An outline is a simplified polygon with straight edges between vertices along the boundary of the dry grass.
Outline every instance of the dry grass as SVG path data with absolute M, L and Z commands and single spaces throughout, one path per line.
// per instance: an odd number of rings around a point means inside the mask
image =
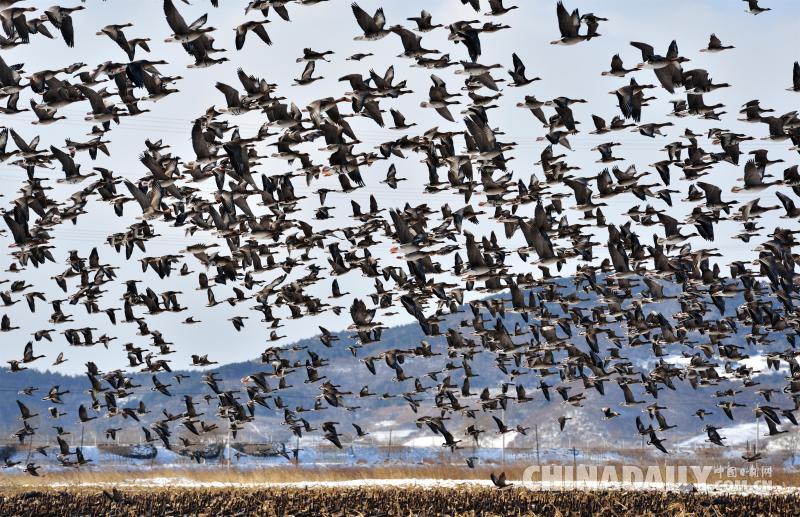
M 256 469 L 218 468 L 153 468 L 145 470 L 98 470 L 86 469 L 63 471 L 46 471 L 43 476 L 37 478 L 24 473 L 5 474 L 0 475 L 0 488 L 6 488 L 55 485 L 70 485 L 125 484 L 134 479 L 151 480 L 162 478 L 177 478 L 204 483 L 247 484 L 286 483 L 344 481 L 364 479 L 460 479 L 468 480 L 488 479 L 490 472 L 500 470 L 487 467 L 472 469 L 446 465 L 421 465 L 404 467 L 395 465 L 385 466 L 355 467 L 293 466 Z M 505 466 L 508 476 L 521 478 L 524 466 Z
M 539 491 L 462 486 L 457 488 L 353 488 L 348 490 L 324 488 L 310 490 L 298 488 L 237 488 L 191 489 L 160 488 L 143 491 L 123 490 L 112 492 L 86 488 L 65 491 L 50 489 L 22 492 L 0 497 L 0 515 L 306 515 L 310 516 L 391 515 L 449 515 L 453 516 L 498 515 L 736 515 L 744 514 L 777 516 L 796 515 L 800 497 L 796 494 L 778 494 L 768 497 L 724 494 L 686 493 L 651 491 Z
M 181 479 L 185 482 L 255 485 L 277 483 L 310 483 L 367 480 L 429 479 L 434 480 L 488 480 L 491 472 L 505 471 L 509 480 L 521 480 L 524 471 L 530 464 L 482 465 L 470 470 L 466 465 L 435 464 L 434 463 L 403 466 L 395 464 L 362 466 L 315 466 L 307 465 L 241 469 L 234 466 L 228 468 L 216 466 L 212 468 L 158 468 L 119 470 L 88 468 L 71 470 L 45 471 L 41 477 L 33 477 L 19 471 L 10 474 L 8 470 L 0 472 L 0 490 L 5 491 L 49 486 L 114 485 L 124 486 L 135 480 Z M 773 486 L 787 486 L 800 487 L 800 473 L 773 467 L 771 476 L 740 476 L 738 470 L 735 477 L 729 477 L 726 473 L 712 472 L 708 479 L 709 483 L 735 480 L 751 482 L 755 479 L 770 479 Z M 670 466 L 693 465 L 688 460 L 669 462 Z M 616 467 L 618 473 L 622 471 L 622 464 L 610 462 L 606 464 Z M 661 465 L 662 480 L 667 478 L 666 469 Z M 694 483 L 698 482 L 689 470 L 689 482 Z M 541 481 L 540 475 L 536 474 L 532 481 Z M 598 471 L 602 471 L 603 465 L 598 465 Z

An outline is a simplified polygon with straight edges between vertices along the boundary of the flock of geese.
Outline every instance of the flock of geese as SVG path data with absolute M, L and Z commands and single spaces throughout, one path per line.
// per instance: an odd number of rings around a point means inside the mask
M 389 106 L 400 96 L 416 95 L 394 70 L 341 76 L 344 91 L 297 107 L 278 86 L 240 69 L 235 80 L 215 83 L 225 107 L 201 109 L 186 131 L 195 156 L 176 156 L 161 139 L 144 141 L 138 180 L 92 164 L 100 153 L 110 155 L 115 126 L 158 107 L 154 102 L 179 92 L 180 77 L 162 74 L 166 61 L 153 58 L 158 46 L 126 22 L 98 29 L 122 50 L 116 61 L 43 70 L 0 60 L 0 95 L 5 119 L 30 110 L 38 124 L 59 124 L 66 106 L 85 106 L 90 139 L 67 139 L 65 146 L 48 145 L 13 121 L 0 132 L 0 159 L 28 176 L 2 207 L 10 258 L 0 311 L 25 300 L 30 311 L 50 310 L 48 328 L 23 329 L 32 337 L 2 375 L 64 363 L 71 353 L 40 353 L 62 335 L 70 347 L 117 346 L 124 357 L 119 369 L 104 371 L 86 362 L 86 393 L 67 393 L 54 386 L 21 388 L 19 442 L 32 444 L 40 428 L 55 426 L 57 441 L 35 447 L 43 454 L 54 446 L 59 464 L 80 467 L 88 463 L 80 448 L 70 448 L 58 419 L 103 422 L 110 440 L 123 429 L 141 428 L 141 439 L 171 448 L 196 446 L 205 434 L 222 428 L 235 434 L 262 412 L 277 412 L 296 436 L 316 434 L 340 448 L 345 429 L 327 414 L 356 410 L 358 398 L 376 396 L 366 385 L 358 394 L 342 390 L 323 353 L 290 345 L 277 333 L 282 320 L 344 314 L 355 366 L 367 376 L 392 376 L 398 396 L 418 415 L 417 422 L 453 450 L 494 432 L 480 427 L 478 415 L 490 413 L 500 434 L 526 432 L 532 422 L 506 422 L 498 415 L 509 404 L 545 399 L 580 407 L 592 396 L 610 400 L 597 411 L 597 420 L 619 418 L 617 397 L 646 413 L 631 422 L 631 431 L 665 454 L 668 423 L 658 392 L 685 385 L 697 390 L 697 418 L 709 415 L 707 392 L 717 388 L 718 410 L 732 420 L 754 411 L 772 436 L 787 432 L 800 402 L 800 372 L 795 345 L 799 327 L 793 247 L 798 230 L 800 179 L 797 164 L 773 175 L 777 162 L 763 148 L 743 153 L 740 144 L 760 138 L 800 150 L 800 119 L 795 111 L 780 115 L 753 99 L 739 110 L 756 136 L 716 128 L 703 135 L 687 129 L 646 172 L 616 165 L 620 144 L 611 140 L 592 149 L 599 154 L 597 170 L 584 172 L 568 163 L 571 138 L 580 132 L 572 106 L 587 101 L 563 96 L 541 101 L 530 93 L 536 80 L 516 53 L 509 56 L 511 68 L 482 61 L 482 51 L 522 7 L 499 0 L 462 0 L 487 20 L 437 21 L 426 11 L 401 23 L 381 8 L 371 13 L 352 3 L 353 36 L 366 51 L 375 40 L 399 37 L 403 51 L 395 63 L 431 69 L 431 86 L 418 105 L 434 111 L 448 130 L 417 128 L 413 115 Z M 159 279 L 195 277 L 208 305 L 247 308 L 229 320 L 231 334 L 260 321 L 248 311 L 259 311 L 269 345 L 260 355 L 262 365 L 240 388 L 223 387 L 214 371 L 199 373 L 217 410 L 202 412 L 187 394 L 179 412 L 149 416 L 145 404 L 129 402 L 145 389 L 173 397 L 169 355 L 189 346 L 159 327 L 159 314 L 188 310 L 182 291 L 158 291 Z M 645 109 L 663 90 L 674 95 L 672 120 L 721 120 L 723 105 L 707 103 L 705 96 L 729 84 L 714 82 L 708 70 L 690 68 L 674 40 L 662 56 L 650 43 L 630 42 L 642 61 L 627 69 L 618 53 L 602 75 L 617 83 L 606 106 L 619 111 L 610 121 L 593 114 L 594 136 L 634 131 L 642 139 L 664 138 L 670 123 Z M 86 5 L 39 10 L 21 0 L 0 0 L 3 50 L 59 37 L 71 48 Z M 510 91 L 520 92 L 518 105 L 546 128 L 540 137 L 541 159 L 528 179 L 508 169 L 517 145 L 492 124 L 492 111 Z M 189 23 L 173 0 L 164 0 L 158 22 L 169 25 L 168 44 L 179 45 L 190 57 L 189 68 L 211 67 L 237 56 L 220 48 L 206 14 Z M 130 226 L 107 237 L 108 248 L 64 251 L 52 235 L 59 227 L 97 216 L 88 210 L 105 204 Z M 243 8 L 248 20 L 234 28 L 236 47 L 273 44 L 267 25 L 323 0 L 252 0 Z M 392 208 L 377 194 L 365 207 L 351 199 L 352 215 L 335 204 L 369 184 L 395 189 L 404 179 L 395 164 L 416 159 L 428 179 L 418 199 Z M 557 1 L 552 25 L 553 45 L 592 45 L 609 19 L 569 8 Z M 385 327 L 376 318 L 395 309 L 409 313 L 426 337 L 419 344 L 373 353 Z M 728 262 L 716 249 L 696 245 L 715 241 L 715 228 L 723 222 L 740 226 L 739 237 L 753 260 Z M 150 256 L 147 249 L 165 227 L 181 228 L 194 243 L 170 255 Z M 367 149 L 350 124 L 356 116 L 404 135 Z M 319 80 L 315 64 L 335 59 L 334 51 L 306 48 L 296 61 L 305 67 L 294 84 L 302 88 Z M 49 263 L 66 265 L 51 281 L 63 295 L 56 299 L 25 280 L 25 272 Z M 470 366 L 477 356 L 489 357 L 507 381 L 471 392 L 481 373 Z M 747 357 L 764 356 L 769 370 L 783 374 L 783 388 L 762 387 Z M 281 399 L 301 380 L 320 389 L 306 407 L 289 408 Z M 115 253 L 142 264 L 141 278 L 121 278 L 106 257 Z M 732 193 L 712 183 L 721 163 L 744 169 Z M 433 30 L 447 35 L 460 59 L 426 47 L 423 38 Z M 406 375 L 406 364 L 431 362 L 435 356 L 447 357 L 446 367 L 423 376 Z M 349 309 L 336 305 L 359 274 L 374 282 L 374 292 L 353 292 Z M 96 330 L 107 317 L 106 329 L 125 324 L 137 329 L 137 342 L 118 345 L 112 332 Z M 294 193 L 298 179 L 317 191 L 319 203 L 308 221 L 297 215 L 314 201 Z M 264 123 L 254 135 L 242 135 L 235 116 L 258 114 Z M 618 220 L 607 219 L 602 209 L 610 200 L 637 203 Z M 779 198 L 781 206 L 737 200 L 737 193 L 767 193 Z M 462 208 L 421 202 L 442 192 L 464 200 Z M 678 193 L 693 209 L 683 221 L 669 215 Z M 625 357 L 636 346 L 652 352 L 646 369 Z M 191 355 L 193 366 L 208 367 L 226 359 L 220 356 Z M 283 159 L 290 172 L 266 171 L 259 159 Z M 320 327 L 323 347 L 342 347 L 339 335 Z M 708 441 L 724 447 L 724 429 L 707 424 Z M 760 403 L 747 409 L 736 397 L 744 389 L 755 393 Z M 733 49 L 712 34 L 704 53 Z M 138 386 L 130 374 L 147 371 L 153 384 Z M 681 310 L 666 315 L 651 308 L 667 301 Z M 641 241 L 636 228 L 656 228 L 652 242 Z M 119 306 L 106 295 L 116 285 L 125 291 Z M 795 63 L 790 91 L 800 91 L 800 66 Z M 19 328 L 4 312 L 0 331 L 11 332 Z M 454 415 L 474 421 L 464 429 L 453 429 Z M 391 256 L 372 254 L 379 243 L 391 244 Z M 38 476 L 40 467 L 30 455 L 24 470 Z M 442 78 L 452 66 L 460 91 Z M 370 426 L 354 424 L 355 437 L 367 435 Z M 319 229 L 325 219 L 343 221 L 333 229 Z M 185 324 L 221 325 L 187 316 Z M 347 56 L 348 61 L 369 60 L 370 52 Z M 325 286 L 331 296 L 312 295 L 315 286 Z M 36 410 L 36 397 L 48 403 L 48 412 Z M 748 0 L 749 13 L 769 11 Z M 492 477 L 499 488 L 508 485 L 503 474 Z M 22 94 L 30 97 L 30 109 L 18 106 Z M 339 188 L 318 187 L 329 179 Z M 504 245 L 517 237 L 523 246 Z M 562 431 L 569 418 L 557 417 Z M 64 413 L 67 401 L 78 410 Z

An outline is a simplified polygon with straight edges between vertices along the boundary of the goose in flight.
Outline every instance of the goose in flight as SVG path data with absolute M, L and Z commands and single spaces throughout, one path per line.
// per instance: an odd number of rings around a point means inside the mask
M 745 12 L 755 15 L 757 15 L 772 9 L 768 7 L 764 8 L 759 6 L 758 1 L 760 0 L 741 0 L 747 2 L 748 6 Z
M 178 42 L 184 44 L 191 43 L 208 34 L 216 30 L 214 27 L 204 27 L 208 17 L 207 13 L 200 17 L 191 24 L 187 25 L 184 19 L 171 0 L 164 0 L 163 7 L 167 22 L 173 33 L 170 37 L 166 38 L 164 42 Z
M 514 68 L 508 72 L 512 79 L 511 86 L 518 87 L 525 86 L 535 81 L 541 80 L 538 76 L 530 79 L 527 78 L 525 72 L 526 69 L 524 64 L 516 53 L 512 53 L 512 59 Z
M 296 85 L 304 86 L 312 83 L 323 78 L 322 76 L 316 77 L 313 76 L 315 69 L 315 61 L 312 60 L 307 62 L 305 67 L 302 73 L 300 78 L 294 79 Z
M 569 13 L 563 4 L 563 1 L 559 0 L 556 7 L 556 11 L 559 29 L 562 38 L 550 42 L 551 44 L 558 45 L 573 45 L 593 38 L 599 36 L 596 31 L 599 20 L 605 20 L 591 14 L 581 17 L 577 8 Z M 587 30 L 586 34 L 579 34 L 583 22 L 587 23 Z
M 384 13 L 383 8 L 378 8 L 372 17 L 357 4 L 353 1 L 351 8 L 357 22 L 364 34 L 354 38 L 355 40 L 366 41 L 372 41 L 384 38 L 391 31 L 384 29 L 386 19 Z
M 720 52 L 725 50 L 734 49 L 735 47 L 731 45 L 723 45 L 720 39 L 715 35 L 717 34 L 712 33 L 709 38 L 709 42 L 707 47 L 699 50 L 701 52 L 708 52 L 713 53 Z
M 418 17 L 410 17 L 406 19 L 410 21 L 414 21 L 417 25 L 417 30 L 421 32 L 429 32 L 436 28 L 444 27 L 442 24 L 432 24 L 432 15 L 428 11 L 423 9 Z
M 501 472 L 498 476 L 493 471 L 490 475 L 490 478 L 494 486 L 499 489 L 503 489 L 514 485 L 512 483 L 507 482 L 506 476 L 505 472 Z
M 258 21 L 249 21 L 239 25 L 234 29 L 235 33 L 235 46 L 237 50 L 241 50 L 244 46 L 248 32 L 252 32 L 258 36 L 262 41 L 268 45 L 272 45 L 272 41 L 269 36 L 264 26 L 270 20 L 260 20 Z
M 786 90 L 800 93 L 800 62 L 795 61 L 793 66 L 792 81 L 792 86 Z

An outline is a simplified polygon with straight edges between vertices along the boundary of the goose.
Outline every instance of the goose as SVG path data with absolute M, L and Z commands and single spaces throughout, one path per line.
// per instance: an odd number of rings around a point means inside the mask
M 641 117 L 641 109 L 644 97 L 643 92 L 646 89 L 651 89 L 656 87 L 649 84 L 639 85 L 633 77 L 628 85 L 609 92 L 609 93 L 617 96 L 619 108 L 625 118 L 628 119 L 632 118 L 635 122 L 639 122 Z
M 666 67 L 671 63 L 680 63 L 688 61 L 688 59 L 677 55 L 677 43 L 673 40 L 670 45 L 667 57 L 655 54 L 654 49 L 651 45 L 640 42 L 630 42 L 630 45 L 640 50 L 642 55 L 642 62 L 636 68 L 646 68 L 656 70 Z
M 80 174 L 80 165 L 75 163 L 74 159 L 68 154 L 51 145 L 50 150 L 54 157 L 61 163 L 62 169 L 65 175 L 65 178 L 57 180 L 60 182 L 73 184 L 81 182 L 98 174 L 95 172 L 91 172 L 87 174 Z
M 18 417 L 24 421 L 35 417 L 39 414 L 33 414 L 30 410 L 25 404 L 18 400 L 16 400 L 21 415 L 22 416 Z
M 187 25 L 184 19 L 176 8 L 171 0 L 164 0 L 163 8 L 168 24 L 173 32 L 172 36 L 165 39 L 165 42 L 178 42 L 184 44 L 191 43 L 205 35 L 216 30 L 214 27 L 204 27 L 207 21 L 207 13 L 201 16 L 191 24 Z
M 393 108 L 389 110 L 393 120 L 394 126 L 391 127 L 391 129 L 401 130 L 408 129 L 417 125 L 416 123 L 407 124 L 405 118 L 402 113 L 398 110 Z
M 537 77 L 530 79 L 526 78 L 525 73 L 525 66 L 516 53 L 512 53 L 512 57 L 514 69 L 507 71 L 514 81 L 510 84 L 515 87 L 521 87 L 530 84 L 535 81 L 539 80 L 541 78 Z
M 623 77 L 629 73 L 637 71 L 642 68 L 638 66 L 632 69 L 628 69 L 624 68 L 623 61 L 619 54 L 615 54 L 612 58 L 610 68 L 610 70 L 601 72 L 601 76 L 610 76 Z
M 519 7 L 515 5 L 507 7 L 503 6 L 503 0 L 488 0 L 490 11 L 484 14 L 490 16 L 500 16 L 506 14 L 515 9 Z
M 464 61 L 460 61 L 462 69 L 455 72 L 457 74 L 465 74 L 471 77 L 478 77 L 490 73 L 491 69 L 502 68 L 502 65 L 498 64 L 486 65 Z M 498 88 L 492 88 L 496 90 Z
M 720 39 L 713 32 L 710 36 L 709 41 L 707 47 L 699 50 L 701 52 L 709 52 L 713 53 L 720 52 L 725 50 L 734 49 L 735 47 L 731 45 L 723 45 Z
M 744 179 L 743 177 L 744 187 L 736 186 L 732 187 L 731 192 L 740 192 L 746 190 L 760 191 L 774 185 L 780 184 L 781 180 L 777 180 L 770 182 L 764 182 L 764 178 L 772 176 L 765 172 L 766 164 L 757 164 L 756 160 L 750 160 L 745 164 Z
M 557 9 L 556 11 L 561 38 L 550 42 L 555 45 L 573 45 L 590 38 L 589 34 L 580 36 L 579 32 L 581 25 L 581 18 L 577 8 L 570 14 L 564 6 L 562 0 L 557 1 Z
M 609 407 L 602 407 L 601 410 L 603 414 L 603 419 L 605 420 L 609 420 L 618 416 L 620 416 L 620 413 L 614 410 Z
M 512 483 L 507 482 L 505 472 L 501 472 L 498 477 L 493 471 L 490 475 L 490 478 L 495 487 L 499 489 L 503 489 L 514 485 Z
M 593 122 L 595 126 L 595 130 L 590 132 L 590 134 L 598 134 L 598 135 L 607 133 L 611 131 L 611 129 L 607 127 L 605 120 L 603 118 L 593 114 L 592 116 Z
M 401 26 L 394 26 L 390 28 L 390 32 L 399 35 L 405 52 L 396 57 L 403 57 L 420 58 L 427 54 L 439 54 L 439 50 L 434 50 L 426 49 L 421 46 L 421 36 L 416 35 L 411 31 Z
M 612 155 L 612 147 L 622 145 L 617 142 L 609 142 L 597 146 L 591 149 L 592 151 L 596 151 L 600 152 L 601 158 L 595 162 L 598 163 L 608 163 L 616 161 L 620 161 L 624 158 L 614 157 Z
M 450 122 L 454 122 L 454 119 L 447 106 L 458 104 L 458 102 L 448 100 L 459 95 L 457 94 L 448 94 L 445 83 L 437 75 L 430 75 L 434 85 L 429 90 L 429 101 L 424 101 L 420 103 L 420 107 L 425 108 L 434 108 L 438 114 Z
M 744 11 L 757 16 L 759 14 L 771 10 L 771 8 L 763 8 L 758 5 L 758 0 L 741 0 L 748 3 L 748 8 Z
M 22 91 L 24 87 L 21 83 L 21 76 L 18 70 L 7 65 L 4 60 L 0 56 L 0 93 L 7 95 L 13 95 Z
M 476 20 L 469 20 L 467 21 L 459 21 L 448 26 L 450 33 L 447 40 L 463 43 L 467 48 L 470 59 L 474 62 L 477 61 L 481 54 L 480 30 L 470 25 L 479 22 Z
M 647 444 L 656 447 L 660 451 L 665 454 L 670 454 L 664 446 L 663 443 L 665 439 L 660 438 L 656 435 L 656 431 L 651 429 L 649 433 L 648 432 L 649 438 Z
M 768 150 L 764 149 L 758 149 L 751 151 L 747 154 L 753 155 L 755 163 L 760 166 L 765 168 L 771 165 L 784 162 L 784 159 L 770 160 L 768 157 Z
M 515 105 L 519 108 L 529 109 L 534 116 L 544 124 L 548 123 L 547 119 L 546 119 L 542 110 L 542 107 L 546 105 L 546 102 L 540 101 L 535 98 L 535 96 L 526 96 L 524 102 L 520 102 Z
M 757 461 L 763 459 L 763 455 L 761 453 L 754 450 L 751 454 L 749 451 L 747 452 L 741 456 L 742 459 L 749 463 Z
M 222 112 L 227 112 L 235 115 L 239 115 L 250 110 L 249 101 L 248 97 L 242 97 L 237 89 L 221 82 L 217 82 L 214 87 L 224 94 L 226 102 L 226 108 L 219 110 Z M 201 127 L 200 122 L 196 120 L 195 124 Z M 207 142 L 205 142 L 204 147 L 207 148 Z
M 600 21 L 608 21 L 607 18 L 597 16 L 592 13 L 587 13 L 582 15 L 580 19 L 582 22 L 586 23 L 587 29 L 587 41 L 595 37 L 602 36 L 597 31 Z
M 390 188 L 395 189 L 397 188 L 397 184 L 401 181 L 406 181 L 406 178 L 399 178 L 396 176 L 397 172 L 394 164 L 391 164 L 387 172 L 386 179 L 380 182 L 387 184 Z
M 77 11 L 86 9 L 84 6 L 79 6 L 68 8 L 57 6 L 53 6 L 45 11 L 45 16 L 55 27 L 59 29 L 66 44 L 70 48 L 74 47 L 74 31 L 71 14 Z
M 168 84 L 172 84 L 172 81 L 181 79 L 183 78 L 179 76 L 172 78 L 165 78 L 157 74 L 151 74 L 143 71 L 142 76 L 144 86 L 148 93 L 147 99 L 156 102 L 168 96 L 179 92 L 178 88 L 170 88 Z
M 297 58 L 296 62 L 308 61 L 317 60 L 322 60 L 328 62 L 327 56 L 335 54 L 334 52 L 329 50 L 320 52 L 312 50 L 311 48 L 303 48 L 303 57 Z
M 324 78 L 322 76 L 316 77 L 312 77 L 315 69 L 315 61 L 308 61 L 302 73 L 300 78 L 294 78 L 295 85 L 307 85 Z
M 793 219 L 800 217 L 800 209 L 797 208 L 793 200 L 788 196 L 778 191 L 776 194 L 780 201 L 786 211 L 786 215 L 782 217 Z
M 35 356 L 33 352 L 33 343 L 29 341 L 26 345 L 24 349 L 23 358 L 20 362 L 25 364 L 33 362 L 38 359 L 46 357 L 43 355 Z
M 96 416 L 89 416 L 87 409 L 85 405 L 81 404 L 78 409 L 79 419 L 79 423 L 86 423 L 97 418 Z
M 741 206 L 738 212 L 733 218 L 735 220 L 744 222 L 745 229 L 748 235 L 757 235 L 757 231 L 764 229 L 763 227 L 758 227 L 756 222 L 750 221 L 750 219 L 757 219 L 761 217 L 761 215 L 769 211 L 776 210 L 781 207 L 778 205 L 764 207 L 760 205 L 760 198 L 757 198 Z
M 268 45 L 272 45 L 272 41 L 269 36 L 264 27 L 265 24 L 271 22 L 268 20 L 261 20 L 259 21 L 249 21 L 235 27 L 234 30 L 236 34 L 235 39 L 235 46 L 237 50 L 242 50 L 248 32 L 252 32 L 258 36 L 262 41 Z
M 148 44 L 150 38 L 139 38 L 128 40 L 123 31 L 126 28 L 132 27 L 133 23 L 126 23 L 122 24 L 114 24 L 105 26 L 95 34 L 99 36 L 106 35 L 120 47 L 132 62 L 135 58 L 135 52 L 137 48 L 142 48 L 145 52 L 150 52 Z
M 369 53 L 356 53 L 346 58 L 347 60 L 356 61 L 360 61 L 367 57 L 373 56 L 375 54 Z
M 723 202 L 721 199 L 722 190 L 718 186 L 704 182 L 697 182 L 697 186 L 703 190 L 705 194 L 706 203 L 706 207 L 715 211 L 723 210 L 728 214 L 730 211 L 730 207 L 736 204 L 735 202 Z
M 621 131 L 626 128 L 632 127 L 636 124 L 626 124 L 624 119 L 618 115 L 614 115 L 614 116 L 611 120 L 611 125 L 608 126 L 608 129 L 612 131 Z
M 429 32 L 436 28 L 444 27 L 442 24 L 432 24 L 432 15 L 428 11 L 423 9 L 418 17 L 410 17 L 406 19 L 410 21 L 414 21 L 417 25 L 417 30 L 421 32 Z
M 352 2 L 351 8 L 357 22 L 364 34 L 353 38 L 359 41 L 372 41 L 382 39 L 391 31 L 384 29 L 386 21 L 383 8 L 378 8 L 372 17 L 355 2 Z
M 674 126 L 672 122 L 667 122 L 665 123 L 654 123 L 642 124 L 636 127 L 631 130 L 633 132 L 637 132 L 644 136 L 655 138 L 655 135 L 666 136 L 660 131 L 664 127 Z
M 0 11 L 0 18 L 3 30 L 8 38 L 9 44 L 18 39 L 20 44 L 26 44 L 30 43 L 29 33 L 30 33 L 26 20 L 25 13 L 37 10 L 33 7 L 21 7 L 9 6 Z
M 185 51 L 195 58 L 195 63 L 186 66 L 189 68 L 207 68 L 230 60 L 224 56 L 220 58 L 213 58 L 210 54 L 218 52 L 224 52 L 224 49 L 217 49 L 213 47 L 214 39 L 206 34 L 202 34 L 191 42 L 182 44 Z
M 84 85 L 76 85 L 76 89 L 78 90 L 89 100 L 92 110 L 84 119 L 88 121 L 107 122 L 113 121 L 119 124 L 119 119 L 120 113 L 118 107 L 111 105 L 107 105 L 105 100 L 101 94 Z
M 795 61 L 793 67 L 793 72 L 792 79 L 793 83 L 791 87 L 786 90 L 800 93 L 800 62 Z
M 57 121 L 66 119 L 66 116 L 57 116 L 57 110 L 47 105 L 38 104 L 31 98 L 30 103 L 31 107 L 38 120 L 31 122 L 35 125 L 46 125 L 51 124 Z
M 706 432 L 708 437 L 706 441 L 710 442 L 716 445 L 724 446 L 726 445 L 722 442 L 727 439 L 725 437 L 721 437 L 717 431 L 721 428 L 710 425 L 704 426 L 704 431 Z
M 761 114 L 765 113 L 774 112 L 774 109 L 760 108 L 760 101 L 756 100 L 752 100 L 742 106 L 742 108 L 739 113 L 744 114 L 745 118 L 738 118 L 737 120 L 748 122 L 761 122 L 762 120 Z

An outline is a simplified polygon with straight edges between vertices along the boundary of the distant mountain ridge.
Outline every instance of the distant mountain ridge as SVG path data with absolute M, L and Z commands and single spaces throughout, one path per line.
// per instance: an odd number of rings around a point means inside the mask
M 255 423 L 241 432 L 241 441 L 292 440 L 291 431 L 282 423 L 284 411 L 275 409 L 277 398 L 317 428 L 325 420 L 338 421 L 341 432 L 352 433 L 350 422 L 355 421 L 379 440 L 388 429 L 405 430 L 406 442 L 417 436 L 435 436 L 426 427 L 413 425 L 417 417 L 435 414 L 432 395 L 437 384 L 429 374 L 435 374 L 439 381 L 450 374 L 452 383 L 464 388 L 460 357 L 449 357 L 444 336 L 425 336 L 417 323 L 384 329 L 380 342 L 359 345 L 347 331 L 334 334 L 338 338 L 329 349 L 316 338 L 305 339 L 287 347 L 283 355 L 300 366 L 285 378 L 291 390 L 273 392 L 272 411 L 256 404 Z M 89 403 L 87 377 L 31 370 L 0 374 L 0 429 L 8 436 L 21 426 L 16 400 L 22 400 L 39 418 L 33 420 L 42 441 L 53 433 L 51 426 L 59 425 L 75 433 L 81 431 L 103 442 L 106 427 L 121 427 L 120 442 L 136 443 L 142 439 L 141 427 L 163 416 L 162 409 L 176 415 L 185 411 L 183 395 L 192 395 L 205 421 L 218 423 L 222 433 L 227 425 L 216 417 L 216 396 L 207 405 L 202 396 L 213 393 L 201 380 L 203 372 L 216 371 L 223 390 L 241 390 L 240 402 L 246 402 L 243 380 L 253 373 L 271 370 L 271 366 L 255 360 L 224 365 L 212 369 L 156 373 L 161 383 L 170 384 L 171 398 L 150 390 L 151 373 L 133 373 L 134 383 L 142 385 L 134 396 L 118 400 L 119 407 L 134 407 L 142 400 L 150 412 L 138 423 L 118 417 L 107 419 L 104 411 L 92 414 L 100 417 L 82 426 L 77 421 L 77 406 Z M 588 446 L 611 443 L 632 445 L 639 442 L 634 423 L 636 415 L 649 422 L 644 406 L 621 407 L 622 393 L 614 381 L 605 383 L 605 398 L 591 388 L 586 390 L 585 407 L 580 409 L 564 404 L 554 389 L 550 389 L 551 402 L 546 402 L 539 388 L 539 378 L 526 374 L 517 377 L 513 382 L 524 385 L 532 401 L 524 404 L 514 401 L 514 386 L 510 387 L 505 419 L 509 426 L 539 427 L 540 438 L 554 445 L 579 442 Z M 705 422 L 724 427 L 753 419 L 748 409 L 734 411 L 737 422 L 730 422 L 713 403 L 717 400 L 707 392 L 729 386 L 700 388 L 707 393 L 699 398 L 686 382 L 676 383 L 677 390 L 661 389 L 657 403 L 669 409 L 662 411 L 669 424 L 677 426 L 668 433 L 671 444 L 700 434 Z M 458 390 L 453 390 L 462 404 L 476 410 L 476 421 L 455 414 L 447 425 L 455 432 L 473 423 L 486 430 L 487 440 L 496 438 L 496 427 L 490 413 L 481 410 L 476 397 L 485 386 L 495 394 L 506 377 L 498 370 L 492 353 L 477 353 L 470 364 L 477 376 L 469 380 L 471 396 L 466 397 Z M 419 379 L 427 392 L 411 394 L 412 398 L 423 401 L 415 414 L 400 394 L 414 391 L 414 380 L 393 381 L 394 372 L 378 357 L 374 362 L 378 375 L 371 375 L 361 359 L 392 349 L 411 350 L 423 339 L 430 343 L 435 356 L 419 360 L 409 353 L 402 367 L 407 377 Z M 304 364 L 310 350 L 329 362 L 318 370 L 320 375 L 340 386 L 338 390 L 353 393 L 345 398 L 347 405 L 360 408 L 352 412 L 328 407 L 318 412 L 311 412 L 320 382 L 307 383 Z M 54 384 L 69 392 L 60 410 L 68 415 L 55 420 L 46 416 L 49 403 L 40 400 Z M 652 367 L 653 357 L 650 347 L 627 347 L 619 350 L 619 356 L 630 360 L 637 368 Z M 525 324 L 517 313 L 506 312 L 504 319 L 498 317 L 517 344 L 521 339 L 514 336 L 515 324 Z M 780 389 L 781 373 L 766 373 L 756 378 L 762 384 Z M 681 310 L 674 299 L 651 305 L 666 315 Z M 533 446 L 530 431 L 527 436 L 514 434 L 508 436 L 508 445 Z M 446 316 L 443 329 L 471 318 L 471 311 Z M 664 346 L 669 359 L 684 351 L 690 354 L 698 352 L 679 345 Z M 756 401 L 751 389 L 736 395 L 736 400 L 752 407 Z M 603 421 L 599 406 L 607 406 L 622 414 L 617 418 Z M 745 329 L 729 342 L 754 352 L 744 339 Z M 701 422 L 692 414 L 701 406 L 715 414 Z M 589 349 L 583 338 L 575 333 L 571 339 L 574 345 L 585 351 Z M 19 395 L 17 391 L 27 386 L 39 386 L 33 396 Z M 560 433 L 556 419 L 560 416 L 569 417 L 565 431 Z M 366 385 L 375 396 L 358 397 L 359 390 Z M 195 438 L 174 422 L 174 433 Z M 653 398 L 640 396 L 643 390 L 633 385 L 637 398 L 651 402 Z M 545 378 L 552 387 L 560 383 L 556 375 Z M 585 389 L 573 381 L 570 395 Z M 190 375 L 179 384 L 173 376 L 177 374 Z M 591 295 L 589 299 L 576 305 L 591 306 L 594 302 Z M 277 388 L 277 379 L 268 378 L 271 388 Z M 467 337 L 480 342 L 480 337 L 466 333 Z M 357 357 L 351 353 L 351 347 L 357 347 Z M 486 319 L 486 327 L 491 326 L 494 320 Z M 467 443 L 468 436 L 455 436 Z

